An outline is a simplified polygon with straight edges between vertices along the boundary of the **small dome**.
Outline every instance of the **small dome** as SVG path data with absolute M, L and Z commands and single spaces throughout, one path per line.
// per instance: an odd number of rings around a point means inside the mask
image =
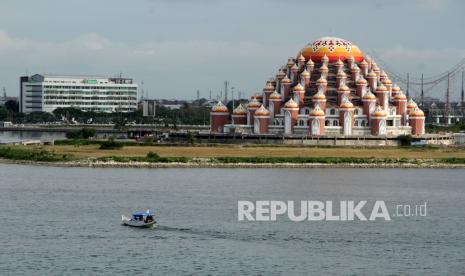
M 287 108 L 297 108 L 300 106 L 291 98 L 290 100 L 285 103 L 284 107 Z
M 287 76 L 287 74 L 281 81 L 282 84 L 290 84 L 291 82 L 291 81 Z
M 365 79 L 362 77 L 361 77 L 356 81 L 356 85 L 366 85 L 367 83 L 366 79 Z
M 392 85 L 392 81 L 388 78 L 386 78 L 381 82 L 385 85 Z
M 370 91 L 369 91 L 363 96 L 363 100 L 375 100 L 376 98 L 376 96 Z
M 350 93 L 350 88 L 346 85 L 342 85 L 344 86 L 339 87 L 337 90 L 338 93 Z
M 302 52 L 301 52 L 297 60 L 300 62 L 305 62 L 305 58 L 302 54 Z
M 326 98 L 325 94 L 321 91 L 318 92 L 312 96 L 312 99 L 315 100 L 325 100 Z
M 387 89 L 381 82 L 376 89 L 376 92 L 383 92 L 387 91 Z
M 409 116 L 412 117 L 423 117 L 425 116 L 423 111 L 417 107 L 415 107 L 411 112 L 410 110 Z
M 366 60 L 364 60 L 366 59 L 362 60 L 359 64 L 361 67 L 368 66 L 368 64 Z
M 258 100 L 259 100 L 259 101 L 263 99 L 263 94 L 259 92 L 258 92 L 256 93 L 255 93 L 253 97 Z
M 228 112 L 228 108 L 220 101 L 218 101 L 218 103 L 213 106 L 211 111 L 214 112 Z
M 337 78 L 346 78 L 347 77 L 346 73 L 342 70 L 339 70 L 337 74 Z
M 351 55 L 345 60 L 353 62 L 355 59 L 353 56 L 354 55 Z
M 247 113 L 247 111 L 242 104 L 238 104 L 240 105 L 236 107 L 233 111 L 233 115 L 246 115 Z
M 367 75 L 368 78 L 376 78 L 377 76 L 375 72 L 374 71 L 370 71 Z
M 351 70 L 351 72 L 360 72 L 360 68 L 356 65 L 354 65 Z
M 353 108 L 354 106 L 346 97 L 342 103 L 341 102 L 340 108 Z
M 336 61 L 335 65 L 338 66 L 343 66 L 344 64 L 341 60 L 340 58 Z
M 325 78 L 321 77 L 317 80 L 317 85 L 326 84 L 327 84 L 327 80 Z
M 262 105 L 254 96 L 251 101 L 249 101 L 248 105 L 247 103 L 247 108 L 258 108 Z
M 298 64 L 294 64 L 291 68 L 292 71 L 298 71 L 299 69 L 300 68 L 296 65 Z
M 324 55 L 321 59 L 321 62 L 328 62 L 329 60 L 328 56 L 325 54 Z
M 316 108 L 313 108 L 309 114 L 309 116 L 324 116 L 325 114 L 323 110 L 322 110 L 318 104 L 314 107 Z
M 371 115 L 373 117 L 386 117 L 387 115 L 387 113 L 378 105 L 375 110 Z
M 293 91 L 298 92 L 304 92 L 305 90 L 305 89 L 300 83 L 298 84 L 295 86 L 294 85 Z
M 393 98 L 396 100 L 405 100 L 407 99 L 405 95 L 404 95 L 400 90 L 398 94 L 395 94 L 397 95 Z
M 270 95 L 269 99 L 270 97 L 270 101 L 272 99 L 276 99 L 281 100 L 281 96 L 276 90 Z
M 262 105 L 261 104 L 260 108 L 255 111 L 254 115 L 259 116 L 266 116 L 270 115 L 270 112 Z
M 401 90 L 399 86 L 395 85 L 394 85 L 391 90 L 393 92 L 400 92 Z
M 414 99 L 410 99 L 407 104 L 407 109 L 413 109 L 419 106 L 412 100 Z
M 380 76 L 380 77 L 385 78 L 387 78 L 388 77 L 386 73 L 384 72 L 386 71 L 381 71 Z
M 310 74 L 306 69 L 300 74 L 302 78 L 305 78 L 310 77 Z
M 280 69 L 277 74 L 278 79 L 281 79 L 285 77 L 286 75 L 286 73 L 282 70 Z
M 322 65 L 319 69 L 320 72 L 328 72 L 328 67 L 326 65 Z
M 267 82 L 267 83 L 263 90 L 265 92 L 272 92 L 276 89 L 275 88 L 271 83 L 272 82 Z
M 312 59 L 309 59 L 306 64 L 307 65 L 312 65 L 313 67 L 314 63 L 312 60 Z
M 289 58 L 288 61 L 287 65 L 288 67 L 292 67 L 295 63 L 293 59 L 294 58 Z

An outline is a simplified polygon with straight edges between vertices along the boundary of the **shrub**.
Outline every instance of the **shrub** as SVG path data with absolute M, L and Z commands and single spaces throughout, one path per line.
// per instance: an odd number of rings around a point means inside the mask
M 412 138 L 412 136 L 410 135 L 399 135 L 398 138 L 399 142 L 401 146 L 411 146 Z
M 107 141 L 103 141 L 100 146 L 99 149 L 106 150 L 121 149 L 123 147 L 123 143 L 116 141 L 113 140 L 115 139 L 111 139 Z
M 156 153 L 150 151 L 146 156 L 147 159 L 152 160 L 159 160 L 160 158 L 160 156 Z
M 68 131 L 66 134 L 66 138 L 71 139 L 88 139 L 95 136 L 96 131 L 93 129 L 84 128 L 80 130 Z
M 66 155 L 57 154 L 41 149 L 32 149 L 17 147 L 0 147 L 0 158 L 15 160 L 43 161 L 49 162 L 64 161 L 70 160 L 70 156 Z

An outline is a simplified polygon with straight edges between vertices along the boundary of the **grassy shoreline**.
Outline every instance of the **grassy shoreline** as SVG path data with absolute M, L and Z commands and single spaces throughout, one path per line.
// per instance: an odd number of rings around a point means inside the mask
M 151 150 L 156 149 L 166 153 L 166 148 L 159 146 L 155 148 L 148 147 L 143 150 L 126 147 L 121 149 L 107 150 L 98 149 L 97 145 L 76 146 L 65 146 L 30 147 L 22 146 L 0 146 L 0 158 L 4 163 L 13 162 L 22 163 L 67 166 L 108 167 L 238 167 L 242 168 L 247 167 L 255 168 L 260 167 L 303 167 L 307 168 L 314 167 L 377 167 L 381 168 L 392 167 L 404 168 L 419 167 L 444 167 L 465 168 L 465 149 L 444 149 L 430 148 L 420 149 L 398 148 L 357 149 L 351 148 L 296 148 L 291 153 L 300 152 L 300 155 L 278 155 L 283 151 L 294 148 L 282 148 L 276 152 L 272 152 L 273 148 L 248 147 L 240 148 L 232 148 L 233 152 L 237 151 L 249 154 L 244 156 L 228 154 L 232 147 L 176 147 L 168 146 L 170 154 L 160 154 Z

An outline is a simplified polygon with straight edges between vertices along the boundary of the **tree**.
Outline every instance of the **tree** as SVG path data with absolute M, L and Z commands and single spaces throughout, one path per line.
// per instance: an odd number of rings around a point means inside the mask
M 14 100 L 8 100 L 5 104 L 5 108 L 9 111 L 14 114 L 19 112 L 19 102 Z
M 5 120 L 9 117 L 9 113 L 7 109 L 8 108 L 3 107 L 5 106 L 0 106 L 0 121 L 4 121 Z

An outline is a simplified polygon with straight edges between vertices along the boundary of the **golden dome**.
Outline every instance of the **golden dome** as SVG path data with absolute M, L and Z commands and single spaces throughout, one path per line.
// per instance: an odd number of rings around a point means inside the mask
M 298 71 L 299 69 L 300 68 L 296 65 L 298 64 L 294 64 L 291 68 L 292 71 Z
M 254 115 L 257 116 L 267 116 L 271 113 L 262 105 L 261 104 L 260 108 L 255 111 Z
M 281 95 L 275 90 L 270 96 L 269 98 L 270 100 L 273 99 L 281 100 Z
M 338 93 L 350 93 L 350 88 L 346 85 L 342 85 L 344 86 L 339 87 L 337 90 Z
M 351 42 L 344 39 L 333 37 L 322 37 L 307 45 L 301 50 L 302 55 L 308 60 L 311 59 L 316 62 L 335 62 L 339 59 L 343 61 L 347 59 L 352 56 L 356 61 L 360 61 L 363 59 L 363 55 L 357 46 Z
M 399 91 L 394 98 L 396 100 L 405 100 L 407 99 L 405 95 L 400 91 Z
M 347 76 L 345 72 L 342 70 L 341 70 L 337 73 L 337 77 L 340 78 L 345 78 Z
M 340 108 L 352 108 L 355 106 L 347 99 L 346 99 L 341 103 Z
M 324 78 L 320 77 L 317 81 L 317 85 L 323 84 L 327 84 L 327 80 Z
M 369 91 L 363 96 L 363 100 L 375 100 L 376 98 L 376 96 L 370 91 Z
M 359 64 L 361 67 L 368 66 L 368 64 L 366 60 L 364 58 Z
M 412 117 L 423 117 L 425 116 L 423 111 L 417 107 L 415 107 L 411 112 L 410 110 L 409 116 Z
M 288 67 L 292 67 L 295 63 L 292 58 L 289 58 L 288 61 L 287 65 Z
M 376 92 L 383 92 L 387 91 L 387 89 L 381 82 L 380 86 L 379 84 L 377 88 L 376 87 Z
M 351 72 L 360 72 L 360 68 L 356 65 L 354 65 L 351 70 Z
M 287 74 L 281 81 L 282 84 L 290 84 L 291 82 L 291 81 L 287 76 Z
M 324 111 L 320 108 L 318 104 L 314 107 L 316 108 L 313 108 L 309 114 L 309 116 L 325 116 L 325 115 Z
M 263 91 L 268 92 L 272 92 L 276 89 L 275 88 L 270 82 L 267 82 L 266 86 L 264 87 Z
M 300 74 L 302 78 L 310 77 L 310 74 L 306 69 Z
M 218 103 L 213 106 L 211 111 L 214 112 L 228 112 L 228 108 L 220 101 L 218 101 Z
M 287 108 L 297 108 L 300 106 L 291 98 L 290 100 L 285 103 L 284 107 Z
M 277 74 L 277 77 L 280 78 L 284 78 L 286 74 L 283 70 L 280 69 Z
M 307 65 L 314 65 L 314 62 L 310 59 L 309 59 L 306 64 Z
M 387 78 L 388 77 L 386 73 L 384 72 L 386 71 L 381 71 L 380 76 L 380 77 Z
M 238 104 L 240 105 L 236 107 L 233 111 L 233 115 L 246 115 L 247 113 L 247 111 L 242 104 Z
M 356 85 L 366 85 L 367 83 L 366 79 L 365 79 L 362 77 L 361 77 L 356 81 Z
M 319 92 L 315 94 L 312 96 L 313 101 L 314 100 L 325 100 L 326 98 L 325 94 L 321 92 Z
M 379 106 L 377 106 L 375 110 L 371 115 L 373 117 L 386 117 L 387 115 L 387 113 Z
M 254 96 L 251 101 L 249 101 L 248 105 L 247 103 L 247 108 L 258 108 L 262 105 Z
M 341 60 L 340 58 L 336 61 L 335 65 L 338 66 L 343 66 L 344 64 Z
M 388 78 L 386 78 L 381 82 L 385 85 L 392 85 L 392 81 Z
M 304 92 L 305 90 L 305 89 L 300 83 L 298 84 L 295 86 L 294 85 L 293 91 L 298 92 Z
M 401 90 L 399 86 L 395 85 L 394 85 L 391 90 L 393 92 L 400 92 L 400 90 Z
M 319 69 L 320 74 L 321 73 L 324 72 L 328 72 L 329 71 L 327 66 L 326 65 L 322 65 Z
M 419 106 L 412 100 L 414 99 L 410 99 L 407 104 L 407 109 L 413 109 Z
M 367 75 L 368 78 L 373 78 L 377 77 L 376 73 L 374 71 L 370 71 Z

